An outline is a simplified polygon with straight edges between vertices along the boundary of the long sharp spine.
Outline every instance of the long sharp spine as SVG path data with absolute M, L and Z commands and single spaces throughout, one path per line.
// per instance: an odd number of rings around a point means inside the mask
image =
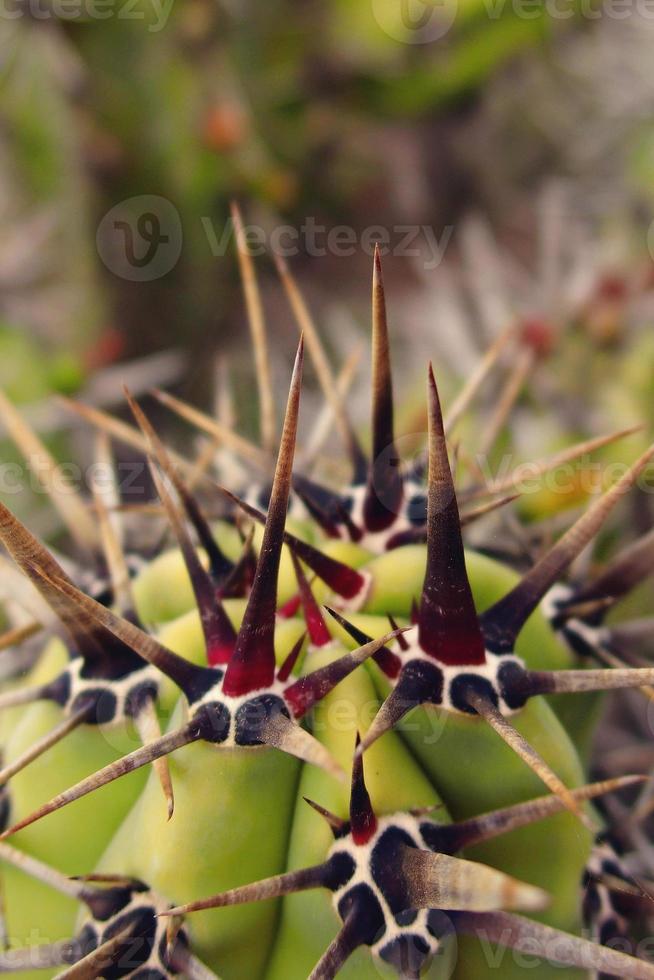
M 293 460 L 296 440 L 303 364 L 303 341 L 301 338 L 297 353 L 291 382 L 280 449 L 256 574 L 234 651 L 228 664 L 222 687 L 227 695 L 236 696 L 270 685 L 275 676 L 274 634 L 278 573 L 291 485 Z

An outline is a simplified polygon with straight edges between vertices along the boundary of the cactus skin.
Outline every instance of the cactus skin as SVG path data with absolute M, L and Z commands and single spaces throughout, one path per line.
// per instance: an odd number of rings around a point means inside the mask
M 308 797 L 342 820 L 349 818 L 350 790 L 331 772 L 264 744 L 219 746 L 206 739 L 178 748 L 167 757 L 175 796 L 175 813 L 168 821 L 157 771 L 141 768 L 10 835 L 12 844 L 69 874 L 97 871 L 141 880 L 167 903 L 180 905 L 325 861 L 334 846 L 327 823 L 302 798 Z M 420 486 L 413 473 L 393 495 L 406 494 L 392 516 L 385 517 L 362 473 L 340 496 L 357 498 L 349 519 L 363 528 L 354 535 L 346 521 L 331 535 L 299 505 L 286 522 L 288 548 L 283 549 L 278 514 L 287 509 L 276 478 L 265 531 L 260 530 L 256 508 L 268 497 L 250 486 L 246 495 L 255 524 L 253 544 L 263 570 L 272 545 L 280 565 L 260 590 L 275 591 L 274 655 L 279 669 L 310 628 L 287 684 L 345 660 L 349 651 L 362 648 L 349 629 L 325 615 L 322 626 L 334 638 L 319 645 L 297 602 L 298 580 L 293 558 L 299 539 L 359 573 L 366 587 L 348 601 L 317 578 L 310 584 L 315 600 L 339 607 L 352 627 L 377 640 L 390 635 L 385 653 L 402 659 L 403 639 L 395 629 L 409 627 L 433 561 L 434 539 L 404 543 L 395 536 L 405 525 L 407 497 L 414 498 Z M 426 818 L 441 826 L 542 797 L 542 782 L 481 718 L 464 712 L 419 706 L 364 752 L 366 784 L 377 820 L 396 813 L 401 824 L 413 808 L 438 808 Z M 185 924 L 194 953 L 223 979 L 297 980 L 309 975 L 338 932 L 339 920 L 328 892 L 283 893 L 270 900 L 192 913 Z M 156 711 L 164 732 L 181 730 L 194 703 L 177 679 L 183 662 L 205 670 L 207 609 L 198 601 L 198 571 L 189 562 L 183 548 L 170 549 L 150 559 L 131 585 L 137 621 L 150 629 L 160 682 Z M 571 934 L 581 930 L 581 883 L 594 838 L 573 813 L 554 813 L 463 849 L 462 856 L 548 892 L 551 906 L 528 914 Z M 23 822 L 43 802 L 140 745 L 128 723 L 109 728 L 85 724 L 11 779 L 9 825 Z M 370 658 L 320 693 L 306 719 L 307 728 L 340 769 L 349 773 L 356 736 L 364 737 L 393 683 Z M 584 785 L 583 726 L 565 694 L 531 698 L 510 717 L 513 725 L 569 790 Z M 4 877 L 11 936 L 18 945 L 33 940 L 34 910 L 38 908 L 38 929 L 51 940 L 74 936 L 83 921 L 74 904 L 10 867 Z M 533 608 L 513 647 L 526 672 L 568 673 L 579 665 L 577 656 L 545 609 Z M 375 354 L 373 425 L 377 455 L 393 444 L 387 340 L 380 263 L 377 255 L 373 283 L 373 347 Z M 422 976 L 490 979 L 498 974 L 478 938 L 461 935 L 447 937 Z M 522 579 L 510 568 L 460 546 L 476 609 L 482 615 L 521 587 Z M 8 709 L 3 721 L 5 765 L 12 762 L 63 717 L 58 704 L 39 703 Z M 257 585 L 238 595 L 219 599 L 240 644 L 251 643 L 264 624 L 251 604 Z M 123 635 L 119 619 L 109 620 L 70 586 L 58 581 L 59 601 L 78 602 L 79 614 L 145 656 L 144 631 Z M 371 956 L 364 943 L 338 971 L 343 980 L 396 975 L 388 965 Z M 27 683 L 40 684 L 56 676 L 66 662 L 66 650 L 56 641 L 48 644 Z M 244 540 L 229 516 L 211 526 L 217 543 L 231 563 L 240 560 Z M 574 968 L 542 963 L 528 972 L 538 980 L 579 976 Z M 517 980 L 526 970 L 509 950 L 501 963 L 502 976 Z M 142 426 L 154 471 L 169 474 L 168 465 Z M 179 656 L 177 675 L 169 675 L 161 651 Z M 412 523 L 427 536 L 429 510 Z M 623 975 L 652 976 L 644 963 Z M 624 687 L 647 682 L 641 674 L 624 680 Z M 379 463 L 375 480 L 388 479 Z

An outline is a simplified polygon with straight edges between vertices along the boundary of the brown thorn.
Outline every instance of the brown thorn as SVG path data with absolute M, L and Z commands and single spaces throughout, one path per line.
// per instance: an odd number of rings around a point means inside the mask
M 10 511 L 0 501 L 0 538 L 14 561 L 65 626 L 79 652 L 91 655 L 102 653 L 98 640 L 91 632 L 82 628 L 76 614 L 69 603 L 65 601 L 51 587 L 49 579 L 56 578 L 71 584 L 69 578 L 52 555 Z
M 427 653 L 450 665 L 481 664 L 485 662 L 485 649 L 466 568 L 457 501 L 447 453 L 439 396 L 431 364 L 428 373 L 429 445 L 427 566 L 420 605 L 418 625 L 420 646 Z
M 307 980 L 334 980 L 341 968 L 358 947 L 364 943 L 360 935 L 365 931 L 360 921 L 361 914 L 366 915 L 357 908 L 356 901 L 352 907 L 339 932 L 312 971 Z
M 220 591 L 221 597 L 232 597 L 243 594 L 250 583 L 249 579 L 253 578 L 256 567 L 256 557 L 253 546 L 255 527 L 253 523 L 242 538 L 243 546 L 240 554 L 227 578 L 221 584 Z
M 194 741 L 198 740 L 201 736 L 197 727 L 190 723 L 185 726 L 163 736 L 158 742 L 150 743 L 115 761 L 61 793 L 1 834 L 0 842 L 48 815 L 93 792 L 101 787 Z
M 379 639 L 368 642 L 354 650 L 344 654 L 336 660 L 301 677 L 284 690 L 284 698 L 290 705 L 296 718 L 302 717 L 306 712 L 335 688 L 341 681 L 366 660 L 374 656 L 391 640 L 413 627 L 402 627 L 387 634 Z
M 512 494 L 461 513 L 459 517 L 460 527 L 462 528 L 488 514 L 504 507 L 519 498 L 521 494 Z M 397 534 L 393 539 L 395 548 L 405 544 L 426 543 L 428 536 L 428 526 L 424 524 L 415 526 L 408 530 Z
M 196 956 L 192 955 L 186 946 L 180 944 L 174 951 L 172 955 L 171 966 L 175 972 L 183 974 L 186 980 L 219 980 L 218 976 L 212 971 L 200 960 Z
M 637 585 L 654 572 L 654 528 L 623 550 L 611 560 L 603 570 L 575 595 L 575 602 L 598 600 L 615 600 L 624 596 Z
M 303 798 L 306 803 L 327 822 L 335 836 L 343 832 L 347 822 L 309 798 L 305 796 Z
M 287 515 L 297 434 L 304 356 L 304 342 L 301 336 L 298 346 L 291 379 L 278 457 L 255 575 L 234 650 L 225 671 L 222 688 L 227 695 L 236 696 L 271 684 L 275 674 L 274 634 L 278 576 Z
M 611 625 L 608 629 L 608 634 L 611 641 L 620 645 L 637 643 L 650 640 L 654 635 L 654 616 L 648 616 Z
M 468 702 L 474 709 L 518 756 L 524 761 L 539 779 L 561 800 L 562 804 L 582 822 L 585 827 L 595 833 L 597 829 L 587 815 L 583 812 L 571 791 L 553 771 L 541 756 L 507 720 L 490 700 L 471 690 L 467 697 Z
M 200 447 L 193 471 L 188 474 L 187 483 L 189 491 L 193 492 L 201 482 L 212 479 L 210 471 L 214 465 L 220 445 L 220 441 L 216 436 L 204 441 L 204 445 Z
M 576 601 L 576 596 L 573 602 L 560 606 L 557 610 L 557 619 L 562 616 L 567 620 L 575 618 L 585 620 L 592 619 L 599 615 L 609 610 L 616 600 L 612 597 L 606 597 L 598 599 L 591 599 L 584 601 Z
M 118 885 L 122 887 L 134 887 L 140 881 L 130 876 L 96 872 L 91 873 L 71 876 L 72 880 L 77 881 L 90 882 L 94 882 L 106 884 Z
M 214 539 L 212 531 L 189 486 L 185 483 L 171 457 L 169 450 L 165 447 L 148 418 L 126 388 L 125 393 L 131 410 L 149 446 L 148 460 L 154 459 L 174 488 L 180 503 L 195 531 L 199 543 L 208 556 L 210 568 L 217 576 L 228 574 L 233 568 L 233 564 L 225 557 Z M 176 515 L 180 512 L 174 507 L 169 493 L 165 493 L 167 499 L 164 503 L 164 510 L 176 531 L 180 529 L 185 534 L 185 528 Z M 212 482 L 208 475 L 205 480 Z M 157 488 L 162 485 L 158 481 Z
M 444 431 L 446 436 L 450 436 L 457 423 L 469 406 L 510 341 L 516 336 L 515 324 L 511 324 L 501 332 L 493 343 L 488 349 L 466 383 L 452 403 L 449 410 L 444 419 Z
M 282 714 L 278 713 L 270 718 L 262 732 L 261 738 L 265 745 L 274 747 L 303 761 L 322 769 L 340 782 L 345 781 L 345 774 L 340 766 L 329 752 L 315 737 Z
M 550 904 L 550 896 L 540 888 L 524 883 L 502 872 L 483 864 L 402 844 L 399 848 L 397 871 L 405 883 L 407 909 L 438 908 L 452 910 L 484 912 L 502 909 L 519 909 L 527 911 L 541 911 Z
M 161 728 L 154 701 L 148 697 L 134 718 L 134 723 L 144 746 L 157 742 L 162 736 Z M 153 761 L 153 767 L 159 780 L 167 806 L 167 817 L 169 821 L 172 817 L 174 810 L 174 794 L 169 765 L 166 757 L 161 757 Z
M 127 620 L 116 615 L 110 610 L 82 592 L 63 578 L 46 579 L 52 589 L 61 593 L 78 606 L 78 617 L 84 617 L 89 623 L 100 625 L 149 663 L 153 664 L 170 677 L 186 694 L 189 687 L 202 669 L 171 651 L 153 637 Z
M 364 845 L 373 837 L 377 829 L 378 823 L 366 785 L 362 754 L 356 751 L 361 743 L 360 735 L 357 730 L 351 778 L 351 787 L 349 808 L 351 835 L 355 844 Z
M 95 435 L 95 463 L 102 473 L 103 479 L 97 479 L 96 484 L 98 492 L 104 502 L 106 510 L 110 513 L 115 512 L 120 502 L 120 491 L 112 448 L 112 441 L 108 433 L 102 430 L 98 430 Z M 122 538 L 121 529 L 116 528 L 116 534 Z
M 450 853 L 473 846 L 519 828 L 547 818 L 566 810 L 563 801 L 557 795 L 550 795 L 486 813 L 480 816 L 452 824 L 434 825 L 434 836 L 438 844 L 438 849 Z M 580 803 L 647 782 L 648 777 L 634 775 L 610 779 L 588 785 L 571 791 L 572 796 Z
M 462 528 L 494 511 L 505 507 L 521 497 L 521 493 L 514 493 L 490 501 L 469 510 L 465 511 L 460 514 L 460 524 Z
M 521 393 L 524 385 L 534 365 L 535 357 L 533 350 L 528 347 L 521 347 L 517 353 L 515 363 L 500 393 L 496 407 L 482 433 L 478 453 L 485 457 L 490 454 L 507 421 L 509 416 Z
M 25 688 L 20 687 L 4 692 L 0 694 L 0 710 L 33 703 L 40 700 L 47 699 L 48 695 L 48 685 L 44 684 L 37 687 Z
M 601 644 L 594 647 L 593 652 L 594 656 L 599 660 L 617 669 L 633 669 L 626 666 L 625 660 L 611 651 L 606 645 Z M 649 702 L 654 702 L 654 688 L 650 686 L 639 686 L 638 690 Z
M 598 450 L 623 438 L 643 430 L 642 424 L 610 433 L 576 444 L 549 457 L 540 458 L 532 462 L 519 464 L 508 476 L 490 482 L 479 488 L 471 488 L 464 490 L 460 493 L 461 499 L 469 500 L 505 492 L 513 489 L 524 479 L 532 481 L 566 464 Z
M 163 507 L 159 503 L 149 501 L 144 503 L 134 503 L 122 502 L 112 509 L 113 511 L 120 514 L 135 514 L 142 516 L 165 517 L 165 512 Z
M 175 489 L 187 512 L 195 506 L 169 457 L 165 448 L 145 414 L 126 388 L 125 394 L 131 410 L 148 443 L 150 451 L 148 461 L 154 485 L 161 500 L 183 556 L 198 607 L 210 663 L 212 651 L 221 649 L 225 643 L 231 644 L 237 639 L 232 625 L 216 595 L 215 587 L 209 574 L 201 563 L 187 528 L 184 518 L 160 474 L 158 467 Z
M 401 656 L 385 647 L 382 647 L 373 654 L 374 660 L 385 675 L 390 678 L 397 678 L 401 670 L 402 665 Z M 350 622 L 329 606 L 323 606 L 329 614 L 355 641 L 359 646 L 364 646 L 372 641 L 371 637 Z M 400 649 L 407 651 L 409 647 L 400 628 L 389 613 L 388 617 L 393 632 L 397 631 L 396 636 Z
M 522 626 L 547 591 L 574 559 L 593 538 L 622 497 L 635 483 L 654 455 L 654 446 L 651 446 L 572 526 L 540 560 L 525 574 L 520 582 L 502 599 L 483 614 L 481 623 L 495 645 L 499 641 L 502 650 L 511 648 Z
M 308 634 L 305 630 L 300 636 L 284 659 L 277 672 L 277 678 L 278 682 L 284 683 L 289 680 L 297 664 L 301 652 Z
M 575 693 L 593 691 L 602 691 L 637 688 L 654 684 L 654 668 L 617 668 L 604 670 L 593 670 L 528 671 L 530 689 L 535 694 Z
M 94 705 L 87 704 L 68 717 L 64 717 L 60 723 L 33 744 L 15 760 L 0 770 L 0 786 L 4 786 L 9 779 L 24 769 L 81 725 L 88 721 L 93 712 Z
M 284 530 L 283 541 L 305 564 L 335 592 L 348 598 L 359 595 L 368 582 L 363 573 L 341 562 L 288 532 Z M 261 525 L 265 525 L 266 517 L 262 512 L 219 484 L 214 484 L 216 488 L 246 514 Z M 341 589 L 337 583 L 340 579 Z
M 397 634 L 398 645 L 403 652 L 407 652 L 410 648 L 410 645 L 402 633 Z M 397 622 L 391 613 L 387 613 L 387 617 L 392 630 L 397 631 L 400 629 Z
M 639 904 L 645 904 L 648 910 L 651 911 L 651 904 L 653 900 L 651 893 L 652 883 L 648 883 L 649 890 L 646 890 L 634 881 L 633 884 L 625 880 L 614 875 L 604 873 L 597 875 L 589 871 L 589 877 L 598 882 L 606 886 L 611 892 L 639 900 Z
M 178 916 L 171 916 L 168 921 L 166 931 L 166 953 L 169 958 L 174 949 L 181 930 L 183 926 L 183 918 Z
M 55 396 L 63 408 L 81 418 L 96 428 L 107 433 L 121 443 L 148 455 L 147 442 L 144 437 L 136 428 L 105 412 L 85 404 L 76 402 L 63 396 Z M 193 473 L 195 468 L 195 463 L 183 457 L 178 453 L 171 451 L 170 455 L 174 462 L 184 473 Z
M 23 626 L 13 627 L 0 636 L 0 652 L 10 648 L 21 644 L 39 633 L 43 630 L 42 624 L 34 622 Z
M 356 755 L 361 755 L 366 751 L 383 735 L 394 728 L 408 712 L 414 709 L 418 704 L 404 696 L 402 689 L 401 674 L 400 680 L 384 701 L 356 750 Z
M 242 479 L 243 473 L 241 464 L 230 450 L 221 446 L 222 439 L 215 435 L 208 438 L 199 452 L 195 471 L 188 480 L 189 489 L 194 490 L 199 482 L 205 477 L 209 478 L 209 470 L 218 467 L 222 473 L 227 465 L 230 479 Z M 228 358 L 224 355 L 216 357 L 213 403 L 213 417 L 223 428 L 234 431 L 238 428 L 228 362 Z
M 314 596 L 303 568 L 295 553 L 291 551 L 291 558 L 299 589 L 304 617 L 312 644 L 319 647 L 329 644 L 332 639 L 317 601 Z
M 235 233 L 236 246 L 242 285 L 247 311 L 247 316 L 253 348 L 260 405 L 260 431 L 263 447 L 269 454 L 273 451 L 276 439 L 275 406 L 270 369 L 270 362 L 264 313 L 254 265 L 247 243 L 240 210 L 236 202 L 231 202 L 231 212 Z
M 87 889 L 82 881 L 72 879 L 55 869 L 33 857 L 6 844 L 0 842 L 0 860 L 10 864 L 22 872 L 63 894 L 80 901 L 84 901 Z
M 278 273 L 296 320 L 298 328 L 305 338 L 308 350 L 320 384 L 327 401 L 331 404 L 338 429 L 353 466 L 355 482 L 363 482 L 367 472 L 367 462 L 355 434 L 339 393 L 317 329 L 304 300 L 286 263 L 280 256 L 275 254 L 274 258 Z
M 224 354 L 218 356 L 215 370 L 217 390 L 214 395 L 214 413 L 218 421 L 229 428 L 235 428 L 237 424 L 234 402 L 233 387 L 230 375 L 230 366 L 228 357 Z
M 79 954 L 74 940 L 60 940 L 53 943 L 19 949 L 8 950 L 4 955 L 0 955 L 0 973 L 23 973 L 27 971 L 56 968 L 70 962 L 73 957 Z
M 531 956 L 540 956 L 546 962 L 554 961 L 565 965 L 621 977 L 627 980 L 654 980 L 654 965 L 585 939 L 570 935 L 530 919 L 504 912 L 486 913 L 464 913 L 456 915 L 455 924 L 457 931 L 467 933 L 480 938 L 485 942 L 496 942 L 509 948 L 527 953 Z M 563 945 L 564 940 L 568 945 L 566 950 Z
M 159 389 L 153 389 L 152 395 L 176 414 L 197 428 L 219 439 L 221 443 L 244 459 L 252 463 L 265 473 L 269 474 L 275 461 L 272 456 L 235 432 L 178 398 Z
M 484 468 L 477 455 L 471 452 L 459 441 L 458 445 L 459 449 L 459 459 L 461 463 L 461 468 L 465 467 L 466 470 L 470 472 L 475 482 L 472 487 L 459 490 L 458 493 L 460 502 L 484 498 L 488 495 L 485 491 L 478 489 L 479 485 L 485 486 L 484 480 L 485 480 Z
M 162 917 L 185 915 L 197 911 L 238 905 L 262 901 L 306 890 L 322 887 L 325 880 L 325 865 L 319 865 L 308 868 L 284 873 L 250 884 L 238 887 L 208 898 L 184 904 L 158 914 Z
M 97 531 L 86 503 L 72 483 L 67 479 L 58 464 L 42 441 L 27 423 L 0 388 L 0 418 L 3 422 L 11 439 L 16 445 L 37 479 L 48 495 L 74 541 L 85 554 L 94 553 L 98 542 Z M 35 460 L 40 465 L 34 466 Z
M 123 946 L 130 937 L 136 938 L 134 934 L 135 923 L 132 921 L 108 940 L 72 965 L 67 969 L 58 974 L 55 980 L 93 980 L 106 974 L 107 969 L 114 964 Z
M 424 817 L 428 817 L 445 809 L 445 803 L 438 803 L 419 807 L 410 808 L 408 812 L 413 816 L 419 819 Z
M 98 519 L 100 538 L 110 577 L 114 602 L 119 610 L 123 613 L 131 612 L 134 608 L 134 601 L 132 593 L 130 577 L 121 541 L 108 508 L 108 502 L 104 496 L 99 475 L 96 470 L 91 478 L 91 489 L 93 494 L 95 509 Z M 107 438 L 105 433 L 98 433 L 98 442 Z
M 392 522 L 401 503 L 403 492 L 403 481 L 394 440 L 392 374 L 385 297 L 379 247 L 376 243 L 373 262 L 372 297 L 372 453 L 364 502 L 364 522 L 371 531 L 382 530 Z
M 326 400 L 323 410 L 319 414 L 305 442 L 305 448 L 301 455 L 301 464 L 303 472 L 308 472 L 317 460 L 321 453 L 324 445 L 332 430 L 332 426 L 336 418 L 333 401 Z M 347 357 L 341 370 L 336 379 L 336 388 L 339 404 L 344 404 L 360 365 L 363 352 L 363 345 L 359 344 Z

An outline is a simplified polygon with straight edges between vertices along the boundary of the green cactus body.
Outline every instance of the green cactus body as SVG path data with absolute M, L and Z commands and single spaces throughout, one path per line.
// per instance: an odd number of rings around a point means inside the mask
M 178 753 L 171 764 L 176 794 L 176 811 L 173 824 L 167 824 L 156 779 L 150 778 L 144 791 L 110 843 L 99 865 L 101 870 L 133 875 L 151 883 L 161 894 L 173 894 L 183 901 L 283 871 L 289 831 L 292 819 L 299 768 L 295 761 L 269 749 L 245 753 L 237 749 L 218 752 L 210 746 L 194 745 Z M 211 912 L 201 913 L 194 923 L 194 944 L 199 955 L 223 977 L 262 976 L 267 953 L 273 941 L 277 912 L 273 902 L 230 910 L 219 924 Z M 255 798 L 263 786 L 267 787 L 265 805 L 243 811 L 242 801 Z M 179 854 L 185 858 L 180 866 Z
M 307 975 L 335 934 L 337 926 L 330 898 L 321 892 L 284 897 L 277 937 L 265 974 L 265 980 L 280 980 L 287 975 L 289 956 L 297 963 L 298 975 Z M 390 733 L 386 741 L 372 750 L 367 765 L 369 791 L 379 814 L 415 807 L 438 807 L 437 816 L 440 821 L 447 820 L 447 812 L 429 780 L 395 733 Z M 288 870 L 302 868 L 323 861 L 331 842 L 331 835 L 323 820 L 305 804 L 303 797 L 318 801 L 340 817 L 347 817 L 348 789 L 314 768 L 305 766 L 301 775 L 288 852 Z M 357 672 L 345 681 L 320 704 L 312 719 L 313 730 L 344 767 L 348 765 L 356 732 L 365 730 L 379 699 L 366 669 Z M 373 963 L 366 951 L 359 951 L 343 970 L 343 977 L 375 980 L 389 970 L 378 962 Z M 450 957 L 446 952 L 426 975 L 436 977 L 449 975 Z M 313 667 L 334 657 L 335 650 L 310 652 L 305 665 Z

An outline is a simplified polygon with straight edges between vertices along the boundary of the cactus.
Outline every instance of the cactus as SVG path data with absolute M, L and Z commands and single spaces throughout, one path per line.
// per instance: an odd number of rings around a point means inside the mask
M 0 849 L 9 949 L 0 956 L 0 969 L 28 976 L 243 978 L 492 977 L 501 976 L 574 977 L 581 970 L 633 978 L 654 978 L 654 965 L 638 955 L 635 922 L 614 899 L 622 888 L 642 912 L 643 892 L 596 836 L 603 828 L 591 801 L 616 792 L 633 796 L 637 774 L 589 784 L 585 764 L 588 693 L 654 686 L 654 668 L 630 663 L 629 626 L 603 622 L 608 609 L 649 574 L 654 547 L 651 533 L 619 552 L 594 576 L 566 572 L 646 469 L 654 453 L 651 447 L 521 574 L 464 544 L 462 528 L 509 504 L 513 497 L 455 489 L 447 438 L 505 347 L 498 342 L 444 418 L 432 365 L 427 374 L 428 447 L 412 464 L 400 464 L 395 437 L 389 336 L 380 255 L 375 254 L 372 290 L 372 450 L 368 456 L 355 434 L 317 331 L 287 267 L 278 267 L 301 329 L 278 450 L 263 316 L 254 272 L 242 235 L 236 234 L 263 408 L 260 445 L 166 394 L 158 398 L 222 441 L 217 468 L 234 452 L 260 470 L 256 478 L 230 488 L 212 479 L 205 463 L 169 450 L 140 405 L 126 392 L 134 426 L 82 405 L 73 409 L 98 429 L 97 458 L 110 470 L 111 438 L 144 451 L 173 544 L 144 555 L 122 532 L 115 485 L 95 478 L 91 503 L 68 486 L 52 496 L 77 548 L 72 559 L 56 556 L 0 503 L 0 538 L 23 578 L 6 562 L 2 569 L 14 598 L 34 619 L 3 637 L 4 647 L 28 640 L 41 650 L 27 673 L 13 678 L 2 692 L 4 824 Z M 351 477 L 335 490 L 294 466 L 306 343 L 342 440 Z M 0 407 L 28 463 L 39 451 L 37 438 L 2 399 Z M 626 434 L 622 432 L 565 451 L 570 459 Z M 541 473 L 558 464 L 560 456 L 539 462 Z

